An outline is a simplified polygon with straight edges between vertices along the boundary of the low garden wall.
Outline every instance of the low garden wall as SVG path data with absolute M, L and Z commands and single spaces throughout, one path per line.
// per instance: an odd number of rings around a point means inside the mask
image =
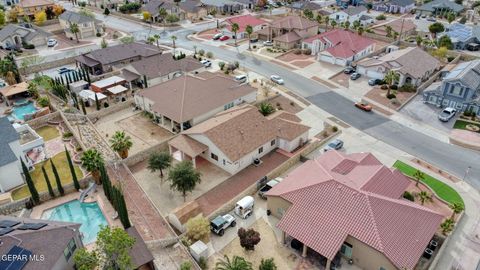
M 173 137 L 172 137 L 149 148 L 132 155 L 123 160 L 123 163 L 128 167 L 130 167 L 138 163 L 147 159 L 152 153 L 159 152 L 168 151 L 169 149 L 168 145 L 168 141 L 175 137 L 174 135 Z
M 36 129 L 41 127 L 47 125 L 48 121 L 50 121 L 56 118 L 60 117 L 60 112 L 58 111 L 51 113 L 44 116 L 27 121 L 26 124 L 28 124 L 32 129 Z
M 449 141 L 452 145 L 453 144 L 466 148 L 475 150 L 480 151 L 480 144 L 463 140 L 457 137 L 453 136 L 449 136 Z
M 0 215 L 9 215 L 16 212 L 21 210 L 26 207 L 27 202 L 30 200 L 30 197 L 23 199 L 6 204 L 0 206 Z M 82 189 L 88 186 L 88 182 L 92 180 L 92 178 L 90 175 L 83 178 L 78 181 Z M 63 186 L 65 194 L 76 192 L 73 182 Z M 39 193 L 40 201 L 44 202 L 52 199 L 48 191 Z M 56 196 L 60 196 L 57 189 L 53 189 Z
M 88 113 L 87 116 L 92 121 L 96 119 L 101 118 L 116 112 L 126 109 L 130 107 L 134 104 L 134 100 L 133 99 L 129 99 L 124 102 L 109 106 L 108 108 L 102 108 L 101 110 L 93 112 L 94 113 Z

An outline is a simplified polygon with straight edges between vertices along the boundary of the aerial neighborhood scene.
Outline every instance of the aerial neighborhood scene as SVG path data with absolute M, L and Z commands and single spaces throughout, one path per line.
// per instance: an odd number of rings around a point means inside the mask
M 480 270 L 480 0 L 63 0 L 0 0 L 0 270 L 439 270 Z

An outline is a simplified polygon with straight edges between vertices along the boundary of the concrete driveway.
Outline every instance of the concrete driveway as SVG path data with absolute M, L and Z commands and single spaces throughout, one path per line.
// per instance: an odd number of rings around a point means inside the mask
M 421 95 L 417 95 L 411 102 L 401 109 L 400 113 L 404 114 L 418 121 L 420 121 L 444 132 L 449 133 L 453 127 L 455 122 L 458 117 L 459 113 L 452 119 L 447 122 L 443 122 L 438 120 L 438 114 L 441 112 L 442 108 L 438 108 L 434 106 L 428 104 L 424 104 Z

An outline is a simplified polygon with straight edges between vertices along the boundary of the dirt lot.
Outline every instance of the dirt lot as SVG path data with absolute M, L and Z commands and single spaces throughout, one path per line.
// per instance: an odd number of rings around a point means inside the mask
M 270 100 L 269 103 L 270 103 L 276 107 L 278 109 L 279 109 L 295 114 L 301 111 L 302 111 L 302 109 L 299 105 L 294 103 L 294 102 L 287 98 L 283 96 L 279 96 Z
M 108 139 L 115 131 L 120 130 L 124 131 L 131 136 L 133 143 L 133 147 L 129 150 L 130 154 L 134 154 L 161 142 L 173 136 L 173 134 L 157 125 L 151 122 L 151 120 L 138 111 L 135 112 L 130 108 L 123 110 L 106 116 L 98 120 L 95 124 L 95 126 L 100 133 Z
M 378 87 L 375 87 L 364 96 L 379 103 L 387 107 L 395 110 L 399 108 L 401 104 L 403 104 L 407 100 L 414 95 L 415 95 L 415 93 L 403 92 L 396 91 L 396 98 L 398 101 L 397 105 L 392 104 L 390 100 L 386 98 L 387 90 L 383 90 Z
M 273 258 L 279 270 L 292 269 L 296 269 L 303 259 L 296 254 L 294 250 L 288 248 L 281 244 L 270 224 L 261 218 L 254 223 L 250 228 L 253 228 L 260 233 L 261 240 L 257 246 L 256 246 L 254 251 L 245 251 L 240 245 L 239 237 L 237 237 L 218 253 L 209 258 L 209 265 L 212 270 L 216 262 L 225 255 L 227 255 L 231 258 L 234 255 L 240 256 L 252 263 L 254 269 L 258 269 L 262 258 Z
M 76 46 L 84 45 L 92 42 L 85 41 L 81 41 L 81 40 L 77 43 L 75 39 L 71 40 L 64 34 L 58 34 L 52 37 L 58 41 L 58 46 L 57 44 L 54 48 L 55 50 L 59 50 Z

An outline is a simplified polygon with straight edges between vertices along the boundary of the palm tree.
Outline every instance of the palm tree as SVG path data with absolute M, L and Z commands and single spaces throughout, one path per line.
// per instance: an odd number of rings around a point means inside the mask
M 337 24 L 338 23 L 334 20 L 333 19 L 330 23 L 330 25 L 332 26 L 333 30 Z
M 330 19 L 327 15 L 324 20 L 326 28 L 326 31 L 328 31 L 329 21 Z
M 399 74 L 392 70 L 389 70 L 385 76 L 384 78 L 385 82 L 389 85 L 387 92 L 387 98 L 390 95 L 391 87 L 395 82 L 399 80 Z
M 82 156 L 81 159 L 82 166 L 89 172 L 91 173 L 97 184 L 101 184 L 100 177 L 100 172 L 99 170 L 101 166 L 104 166 L 104 161 L 102 156 L 97 150 L 92 148 L 85 151 Z
M 419 35 L 417 35 L 416 38 L 416 42 L 417 46 L 420 46 L 422 44 L 423 40 L 423 38 Z
M 358 35 L 362 35 L 364 33 L 365 29 L 361 26 L 357 28 L 357 33 Z
M 73 23 L 71 23 L 69 28 L 70 32 L 74 34 L 76 39 L 77 43 L 79 43 L 78 33 L 80 32 L 78 25 L 79 24 Z
M 251 36 L 253 32 L 253 27 L 251 25 L 247 25 L 245 29 L 246 34 L 247 33 L 249 41 L 249 51 L 251 48 Z
M 237 32 L 239 29 L 239 25 L 237 23 L 233 23 L 231 27 L 232 32 L 234 32 L 235 46 L 237 46 Z
M 385 28 L 386 33 L 386 37 L 391 37 L 393 29 L 390 25 L 387 25 Z
M 172 183 L 170 183 L 170 188 L 177 191 L 181 192 L 185 203 L 186 199 L 187 192 L 192 192 L 197 184 L 201 182 L 201 174 L 195 170 L 191 161 L 187 160 L 183 160 L 170 169 L 168 176 L 168 180 Z
M 323 19 L 321 15 L 322 14 L 317 14 L 316 19 L 317 23 L 320 24 L 321 24 Z
M 128 157 L 128 151 L 132 146 L 133 145 L 132 140 L 130 136 L 126 135 L 124 131 L 116 131 L 112 137 L 110 138 L 111 148 L 119 154 L 122 159 L 124 159 Z
M 416 186 L 418 187 L 419 182 L 425 179 L 425 176 L 423 172 L 419 170 L 418 170 L 413 174 L 413 178 L 415 178 L 416 182 Z
M 419 199 L 421 203 L 421 205 L 425 205 L 423 204 L 428 201 L 432 202 L 433 201 L 432 196 L 432 195 L 425 191 L 422 191 L 418 193 L 417 196 Z
M 163 31 L 165 32 L 166 24 L 166 18 L 168 15 L 167 10 L 166 12 L 165 8 L 160 8 L 159 11 L 158 15 L 162 20 L 164 27 Z
M 174 56 L 175 54 L 176 45 L 175 41 L 177 40 L 177 37 L 174 35 L 173 35 L 170 37 L 172 41 L 173 51 Z
M 272 104 L 271 104 L 267 102 L 263 102 L 260 104 L 259 111 L 260 113 L 265 116 L 272 114 L 274 111 L 275 113 L 275 109 Z
M 453 230 L 454 224 L 454 220 L 450 218 L 448 219 L 446 219 L 443 223 L 442 222 L 440 226 L 442 230 L 442 232 L 445 236 L 446 235 Z
M 460 213 L 464 210 L 464 206 L 461 204 L 457 202 L 453 202 L 455 203 L 449 205 L 449 206 L 453 211 L 452 216 L 451 214 L 451 219 L 453 220 L 455 219 L 455 215 Z
M 153 36 L 154 41 L 155 40 L 157 48 L 159 48 L 159 43 L 160 35 L 156 34 L 154 35 Z
M 166 169 L 171 166 L 172 157 L 171 156 L 168 152 L 162 152 L 160 153 L 154 153 L 150 155 L 148 162 L 148 167 L 146 167 L 152 171 L 150 172 L 154 172 L 158 170 L 160 171 L 160 177 L 163 178 L 163 170 Z
M 253 270 L 252 264 L 244 259 L 243 257 L 235 256 L 231 259 L 226 255 L 224 255 L 224 259 L 220 259 L 216 264 L 215 266 L 215 270 Z

